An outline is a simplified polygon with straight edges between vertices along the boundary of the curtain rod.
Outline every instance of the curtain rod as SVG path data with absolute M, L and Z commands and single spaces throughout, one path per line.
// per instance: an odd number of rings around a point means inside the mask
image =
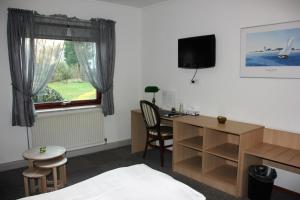
M 75 25 L 71 23 L 77 23 L 75 22 L 70 22 L 66 24 L 57 24 L 48 22 L 36 21 L 36 24 L 54 26 L 52 25 L 63 27 L 67 27 L 78 28 L 85 29 L 89 29 L 91 28 L 91 24 L 77 25 L 79 24 Z
M 66 15 L 60 14 L 48 15 L 44 15 L 37 13 L 39 12 L 34 11 L 34 13 L 36 17 L 44 18 L 48 19 L 46 18 L 51 18 L 57 20 L 66 21 L 64 20 L 69 20 L 74 22 L 91 23 L 91 20 L 94 19 L 101 19 L 106 21 L 110 21 L 116 23 L 116 21 L 110 19 L 98 18 L 92 18 L 88 20 L 84 19 L 82 19 L 75 17 L 69 17 Z
M 42 15 L 36 12 L 34 12 L 35 16 L 36 17 L 48 19 L 51 18 L 57 20 L 64 21 L 68 20 L 76 22 L 88 23 L 92 22 L 89 20 L 81 19 L 74 17 L 69 17 L 65 15 Z
M 91 21 L 91 19 L 102 19 L 108 21 L 110 21 L 116 23 L 116 21 L 110 19 L 98 18 L 91 18 L 90 20 L 82 19 L 75 17 L 69 17 L 66 15 L 61 14 L 45 15 L 41 14 L 36 11 L 32 10 L 29 10 L 17 8 L 7 8 L 8 12 L 10 10 L 23 11 L 34 12 L 32 13 L 36 16 L 34 17 L 47 18 L 51 18 L 57 20 L 63 21 L 68 20 L 76 22 L 86 23 L 90 23 Z

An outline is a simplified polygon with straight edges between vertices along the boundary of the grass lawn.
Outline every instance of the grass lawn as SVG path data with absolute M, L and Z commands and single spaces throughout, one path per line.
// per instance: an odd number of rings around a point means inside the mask
M 89 82 L 76 82 L 72 81 L 64 82 L 66 81 L 62 81 L 58 82 L 52 82 L 48 84 L 49 87 L 56 90 L 56 91 L 60 93 L 65 100 L 77 100 L 96 99 L 96 91 Z

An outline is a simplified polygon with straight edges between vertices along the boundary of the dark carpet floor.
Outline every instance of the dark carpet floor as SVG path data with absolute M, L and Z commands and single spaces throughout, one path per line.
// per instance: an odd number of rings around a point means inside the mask
M 186 184 L 205 195 L 208 200 L 237 200 L 237 199 L 229 195 L 205 185 L 197 182 L 178 174 L 172 172 L 171 167 L 171 153 L 168 151 L 165 159 L 166 164 L 164 168 L 161 168 L 159 164 L 159 153 L 155 150 L 149 151 L 146 159 L 144 160 L 141 153 L 131 154 L 130 151 L 130 146 L 119 148 L 87 155 L 69 158 L 67 167 L 68 179 L 68 185 L 74 184 L 94 176 L 104 172 L 110 170 L 120 167 L 128 166 L 141 163 L 144 163 L 153 168 L 166 173 L 172 176 L 176 179 Z M 0 199 L 3 200 L 16 199 L 24 197 L 24 190 L 22 172 L 24 168 L 13 170 L 0 173 Z M 299 200 L 299 196 L 277 190 L 273 190 L 272 200 Z

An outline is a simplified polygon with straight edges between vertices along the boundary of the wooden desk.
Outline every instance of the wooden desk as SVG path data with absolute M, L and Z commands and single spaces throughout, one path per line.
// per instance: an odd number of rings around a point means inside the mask
M 132 110 L 131 113 L 131 152 L 134 153 L 138 152 L 143 151 L 145 147 L 146 137 L 146 131 L 145 126 L 142 115 L 141 110 Z M 171 127 L 172 125 L 173 119 L 178 118 L 176 117 L 172 118 L 162 117 L 161 119 L 161 123 L 170 125 Z
M 262 138 L 263 132 L 263 126 L 227 120 L 226 124 L 219 124 L 215 117 L 199 116 L 182 116 L 171 118 L 163 118 L 163 123 L 173 124 L 174 131 L 173 152 L 172 166 L 174 171 L 206 184 L 235 196 L 241 196 L 242 179 L 243 166 L 242 162 L 243 150 L 258 143 L 260 140 L 255 138 Z M 140 110 L 133 110 L 131 113 L 132 153 L 143 151 L 146 138 L 145 127 Z
M 228 120 L 224 125 L 218 123 L 216 118 L 204 116 L 183 116 L 174 118 L 163 118 L 164 123 L 173 124 L 174 130 L 173 153 L 172 166 L 174 171 L 228 193 L 238 197 L 247 196 L 248 166 L 255 164 L 265 164 L 300 174 L 300 134 L 292 133 L 265 128 L 258 125 Z M 131 116 L 132 153 L 143 151 L 146 138 L 145 127 L 140 110 L 132 110 Z

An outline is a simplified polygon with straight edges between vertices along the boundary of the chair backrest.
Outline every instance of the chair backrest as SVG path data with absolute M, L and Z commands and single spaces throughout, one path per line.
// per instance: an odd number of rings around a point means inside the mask
M 146 126 L 147 129 L 159 129 L 160 123 L 160 115 L 157 106 L 147 101 L 143 100 L 140 101 L 140 106 L 142 113 Z

